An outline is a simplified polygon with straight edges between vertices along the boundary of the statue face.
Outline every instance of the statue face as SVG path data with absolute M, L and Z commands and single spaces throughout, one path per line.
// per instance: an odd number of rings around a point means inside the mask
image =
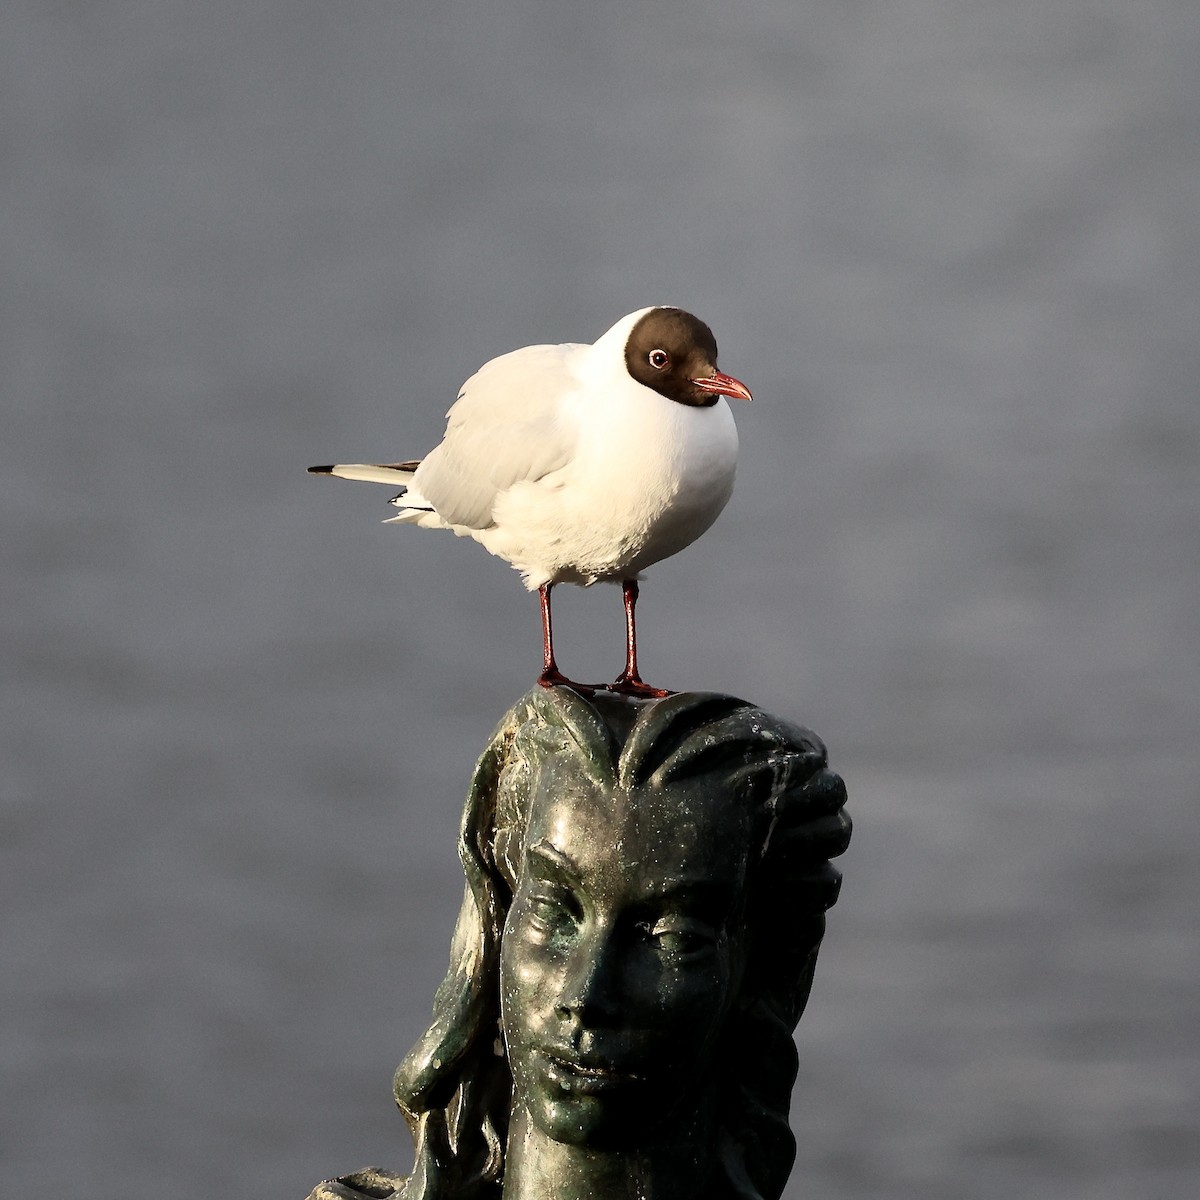
M 620 1145 L 645 1141 L 659 1122 L 698 1097 L 711 1067 L 713 1044 L 735 994 L 740 970 L 740 947 L 734 935 L 743 889 L 748 832 L 745 816 L 703 778 L 634 794 L 600 788 L 560 759 L 547 764 L 537 781 L 519 875 L 501 946 L 502 1021 L 515 1087 L 514 1102 L 525 1106 L 535 1127 L 556 1141 L 585 1145 Z

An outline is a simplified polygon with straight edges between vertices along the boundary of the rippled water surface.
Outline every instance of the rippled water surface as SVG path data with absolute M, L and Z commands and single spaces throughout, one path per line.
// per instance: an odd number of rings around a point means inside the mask
M 370 1162 L 407 1167 L 408 1140 L 390 1103 L 390 1070 L 420 1031 L 443 968 L 460 882 L 452 841 L 470 768 L 497 717 L 530 685 L 540 658 L 536 606 L 505 567 L 463 541 L 380 525 L 382 491 L 306 477 L 308 463 L 425 452 L 460 381 L 488 356 L 532 341 L 591 340 L 621 314 L 648 303 L 680 303 L 705 317 L 756 402 L 739 410 L 742 468 L 732 505 L 700 545 L 652 571 L 642 595 L 643 668 L 654 682 L 738 693 L 821 731 L 849 785 L 856 830 L 800 1044 L 794 1119 L 801 1148 L 787 1197 L 1186 1199 L 1200 1193 L 1197 887 L 1200 630 L 1200 168 L 1200 19 L 1193 3 L 789 3 L 610 5 L 133 0 L 122 5 L 9 2 L 0 18 L 3 472 L 3 806 L 0 814 L 2 1161 L 5 1194 L 129 1200 L 303 1196 L 317 1179 Z M 617 671 L 622 626 L 616 591 L 563 594 L 562 666 L 583 678 Z

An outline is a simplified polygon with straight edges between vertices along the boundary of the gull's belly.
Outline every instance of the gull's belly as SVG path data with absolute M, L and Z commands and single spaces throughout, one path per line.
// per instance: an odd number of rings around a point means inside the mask
M 656 426 L 643 422 L 639 437 L 585 439 L 571 464 L 537 481 L 515 485 L 495 506 L 495 526 L 478 540 L 522 572 L 530 589 L 547 582 L 593 583 L 599 580 L 632 578 L 653 563 L 680 551 L 703 533 L 714 521 L 732 494 L 738 440 L 731 415 L 722 400 L 719 409 L 689 410 L 671 403 Z

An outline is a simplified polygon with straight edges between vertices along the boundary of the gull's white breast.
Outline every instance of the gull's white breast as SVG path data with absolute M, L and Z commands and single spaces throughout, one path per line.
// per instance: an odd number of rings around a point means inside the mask
M 520 569 L 530 590 L 547 583 L 631 579 L 648 566 L 683 549 L 710 527 L 729 499 L 733 488 L 738 442 L 733 417 L 724 398 L 709 407 L 693 407 L 671 401 L 633 381 L 624 370 L 612 370 L 584 354 L 579 384 L 560 393 L 557 417 L 560 435 L 574 442 L 568 462 L 538 479 L 518 482 L 496 497 L 490 528 L 469 531 L 483 546 Z

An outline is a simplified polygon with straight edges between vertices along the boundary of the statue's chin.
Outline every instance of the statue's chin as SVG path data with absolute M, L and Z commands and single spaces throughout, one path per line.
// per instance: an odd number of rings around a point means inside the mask
M 560 1096 L 546 1092 L 521 1098 L 533 1127 L 550 1139 L 563 1144 L 598 1149 L 630 1149 L 650 1141 L 676 1108 L 679 1096 L 660 1097 L 643 1084 L 629 1084 L 598 1095 L 564 1091 Z

